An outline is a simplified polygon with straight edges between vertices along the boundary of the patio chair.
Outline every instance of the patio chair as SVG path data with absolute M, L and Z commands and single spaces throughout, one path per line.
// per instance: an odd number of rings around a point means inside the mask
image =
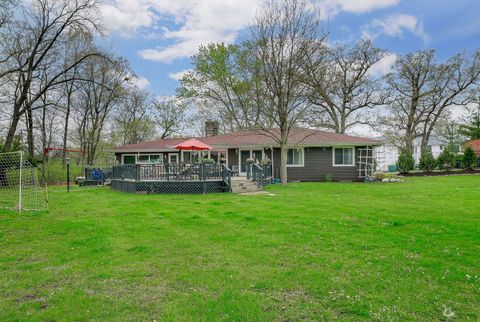
M 232 165 L 232 169 L 231 169 L 233 177 L 234 176 L 239 176 L 239 166 L 237 165 Z

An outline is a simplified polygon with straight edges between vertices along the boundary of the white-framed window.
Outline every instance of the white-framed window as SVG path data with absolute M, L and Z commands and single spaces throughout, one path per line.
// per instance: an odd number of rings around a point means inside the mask
M 124 154 L 122 156 L 122 164 L 135 164 L 137 162 L 136 159 L 136 155 L 132 155 Z
M 162 155 L 160 154 L 156 154 L 154 155 L 150 155 L 150 157 L 149 162 L 152 163 L 163 163 L 163 153 Z
M 141 155 L 137 155 L 136 162 L 137 163 L 162 163 L 163 161 L 163 155 L 161 154 L 139 154 Z
M 296 148 L 294 149 L 288 149 L 287 152 L 287 166 L 292 167 L 303 167 L 304 165 L 304 149 L 302 148 Z
M 354 166 L 355 153 L 353 147 L 344 147 L 340 148 L 333 148 L 333 166 Z

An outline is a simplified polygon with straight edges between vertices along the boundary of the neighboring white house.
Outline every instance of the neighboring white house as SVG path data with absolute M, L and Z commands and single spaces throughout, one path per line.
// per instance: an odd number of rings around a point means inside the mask
M 399 156 L 400 151 L 401 150 L 394 145 L 383 138 L 378 138 L 376 139 L 384 140 L 385 144 L 380 147 L 376 149 L 376 153 L 377 167 L 378 171 L 388 171 L 389 167 L 395 166 Z M 436 159 L 439 156 L 447 145 L 447 141 L 445 138 L 438 136 L 432 136 L 429 141 L 428 148 Z M 420 159 L 421 151 L 421 138 L 414 139 L 414 151 L 413 156 L 416 164 L 418 164 Z M 462 153 L 462 148 L 463 147 L 459 146 L 457 151 L 453 151 L 457 153 Z
M 385 143 L 381 146 L 375 149 L 376 153 L 377 171 L 389 171 L 389 166 L 395 166 L 398 159 L 400 150 L 396 146 L 391 143 L 386 141 L 382 138 Z
M 428 144 L 427 148 L 432 154 L 436 159 L 442 152 L 447 144 L 445 142 L 447 141 L 443 138 L 438 136 L 432 136 L 429 141 Z M 417 138 L 414 142 L 414 153 L 413 155 L 415 160 L 415 164 L 420 162 L 421 152 L 421 138 Z

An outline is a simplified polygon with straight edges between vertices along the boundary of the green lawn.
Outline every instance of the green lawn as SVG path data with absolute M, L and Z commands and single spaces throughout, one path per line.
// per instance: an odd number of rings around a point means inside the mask
M 226 194 L 190 196 L 172 195 L 136 195 L 114 192 L 106 188 L 76 188 L 68 195 L 59 186 L 50 190 L 50 213 L 18 214 L 0 211 L 0 320 L 76 320 L 130 320 L 210 321 L 322 320 L 416 320 L 421 321 L 454 319 L 476 321 L 480 320 L 480 176 L 456 176 L 452 177 L 410 178 L 403 183 L 381 184 L 341 183 L 310 183 L 292 184 L 285 188 L 276 185 L 267 189 L 276 195 L 243 196 Z

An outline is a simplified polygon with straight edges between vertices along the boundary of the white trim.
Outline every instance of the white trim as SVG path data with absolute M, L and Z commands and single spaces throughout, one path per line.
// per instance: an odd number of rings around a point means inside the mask
M 305 159 L 305 152 L 303 147 L 299 147 L 297 148 L 287 148 L 287 168 L 304 167 Z M 293 164 L 291 165 L 288 164 L 288 150 L 294 150 L 301 151 L 302 157 L 301 162 L 302 160 L 302 163 L 298 165 Z
M 265 148 L 261 147 L 263 148 L 251 149 L 243 149 L 239 148 L 238 151 L 238 158 L 239 174 L 246 174 L 246 172 L 242 172 L 241 169 L 242 169 L 241 164 L 241 151 L 249 151 L 249 158 L 252 158 L 253 151 L 261 151 L 262 155 L 262 157 L 260 161 L 264 159 L 265 157 Z
M 356 146 L 344 146 L 340 147 L 333 147 L 332 150 L 332 166 L 335 167 L 355 167 L 355 152 Z M 352 164 L 341 164 L 339 165 L 335 164 L 335 150 L 338 149 L 348 149 L 346 148 L 351 148 L 352 150 Z
M 176 156 L 177 162 L 177 163 L 180 162 L 179 158 L 179 154 L 178 152 L 176 153 L 168 153 L 168 163 L 172 163 L 171 160 L 171 156 L 174 155 Z

